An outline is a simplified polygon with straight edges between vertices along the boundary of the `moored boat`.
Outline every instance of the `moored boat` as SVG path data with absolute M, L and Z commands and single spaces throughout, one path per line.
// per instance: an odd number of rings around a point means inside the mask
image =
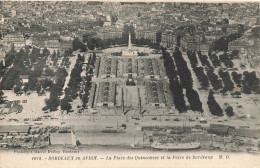
M 130 147 L 133 149 L 143 149 L 145 147 L 143 146 L 142 145 L 138 143 L 139 144 L 130 144 Z
M 196 142 L 184 143 L 162 143 L 155 141 L 156 142 L 152 143 L 151 147 L 155 149 L 159 149 L 172 150 L 182 150 L 195 149 L 200 148 L 200 143 Z

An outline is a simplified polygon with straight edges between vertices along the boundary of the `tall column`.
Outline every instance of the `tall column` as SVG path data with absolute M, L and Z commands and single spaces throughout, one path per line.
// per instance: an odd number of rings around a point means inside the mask
M 130 50 L 132 46 L 131 41 L 131 33 L 129 33 L 129 39 L 128 46 L 128 50 Z

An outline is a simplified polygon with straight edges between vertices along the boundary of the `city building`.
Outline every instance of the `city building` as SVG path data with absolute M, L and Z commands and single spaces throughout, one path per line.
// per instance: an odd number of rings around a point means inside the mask
M 103 40 L 112 39 L 122 38 L 122 33 L 124 32 L 120 29 L 114 28 L 106 28 L 101 30 L 97 33 L 99 38 Z
M 197 51 L 197 40 L 193 37 L 187 35 L 185 36 L 182 38 L 181 37 L 180 44 L 180 45 L 184 52 L 185 51 Z
M 157 42 L 157 38 L 156 35 L 157 31 L 155 30 L 149 29 L 151 30 L 146 29 L 148 30 L 144 29 L 145 30 L 139 29 L 141 30 L 137 30 L 135 31 L 136 39 L 140 39 L 138 40 L 142 39 L 149 40 L 153 43 L 156 43 Z
M 59 52 L 60 50 L 61 54 L 64 54 L 66 50 L 72 50 L 73 47 L 72 42 L 74 41 L 60 41 L 59 44 Z
M 29 81 L 29 75 L 20 75 L 20 77 L 19 77 L 22 83 L 25 84 L 23 83 L 28 83 Z
M 240 51 L 242 49 L 247 49 L 250 45 L 249 41 L 241 39 L 240 39 L 233 41 L 228 44 L 228 50 L 231 51 L 236 50 Z
M 12 34 L 7 34 L 3 39 L 3 41 L 2 39 L 4 45 L 8 45 L 12 44 L 14 45 L 14 49 L 17 51 L 18 51 L 23 47 L 25 46 L 25 40 L 22 34 L 20 33 L 14 33 Z
M 176 46 L 177 44 L 177 37 L 174 33 L 170 32 L 163 32 L 162 34 L 161 41 L 161 45 L 165 47 L 171 47 L 169 48 Z

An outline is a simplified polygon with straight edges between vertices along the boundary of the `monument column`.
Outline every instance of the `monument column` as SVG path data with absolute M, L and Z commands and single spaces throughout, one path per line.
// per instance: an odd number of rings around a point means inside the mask
M 131 45 L 132 47 L 131 40 L 131 33 L 129 33 L 129 39 L 128 46 L 128 50 L 131 50 Z

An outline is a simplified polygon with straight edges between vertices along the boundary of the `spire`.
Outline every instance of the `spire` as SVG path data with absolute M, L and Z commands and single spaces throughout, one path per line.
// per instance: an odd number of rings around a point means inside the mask
M 131 33 L 129 33 L 129 39 L 128 46 L 128 50 L 131 50 L 132 45 L 131 42 Z

